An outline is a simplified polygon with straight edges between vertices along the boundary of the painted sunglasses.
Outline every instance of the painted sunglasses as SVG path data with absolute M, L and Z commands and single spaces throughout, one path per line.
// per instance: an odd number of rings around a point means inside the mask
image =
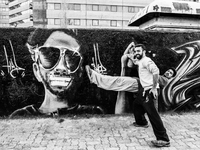
M 80 66 L 82 59 L 82 58 L 78 50 L 72 50 L 68 48 L 64 47 L 54 47 L 50 46 L 48 47 L 44 46 L 42 46 L 37 48 L 37 52 L 38 56 L 37 61 L 41 65 L 43 69 L 48 70 L 52 70 L 58 65 L 62 58 L 64 64 L 70 72 L 71 73 L 73 73 L 77 71 Z

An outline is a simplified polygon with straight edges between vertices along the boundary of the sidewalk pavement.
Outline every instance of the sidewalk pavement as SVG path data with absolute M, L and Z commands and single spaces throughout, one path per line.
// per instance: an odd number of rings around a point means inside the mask
M 131 125 L 134 120 L 134 116 L 129 114 L 125 115 L 107 115 L 103 116 L 91 115 L 87 117 L 86 115 L 82 116 L 64 116 L 56 118 L 32 118 L 8 119 L 0 119 L 0 150 L 160 150 L 158 149 L 167 150 L 200 150 L 200 113 L 184 113 L 182 114 L 161 114 L 165 126 L 171 141 L 171 147 L 157 148 L 153 147 L 150 141 L 155 139 L 151 125 L 147 128 L 135 127 Z

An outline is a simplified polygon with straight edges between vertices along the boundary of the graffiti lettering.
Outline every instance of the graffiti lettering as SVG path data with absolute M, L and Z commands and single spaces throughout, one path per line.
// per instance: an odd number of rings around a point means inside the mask
M 188 4 L 189 3 L 183 3 L 173 2 L 173 5 L 176 10 L 182 10 L 189 11 L 191 9 Z
M 6 48 L 6 47 L 4 44 L 3 47 L 6 60 L 6 65 L 3 65 L 1 66 L 7 68 L 8 75 L 9 73 L 12 78 L 15 78 L 19 76 L 24 77 L 25 75 L 25 69 L 18 66 L 16 60 L 13 47 L 12 44 L 13 43 L 9 40 L 8 39 L 9 44 L 9 48 Z M 2 71 L 4 70 L 1 70 L 1 75 L 5 75 L 6 74 Z
M 96 44 L 93 44 L 94 52 L 95 57 L 92 58 L 92 63 L 93 61 L 92 65 L 94 68 L 94 70 L 102 74 L 106 74 L 107 69 L 103 66 L 100 59 L 99 52 L 98 43 L 94 43 Z

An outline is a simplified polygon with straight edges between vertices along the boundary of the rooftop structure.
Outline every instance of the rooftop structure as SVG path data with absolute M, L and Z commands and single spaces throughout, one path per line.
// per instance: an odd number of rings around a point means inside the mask
M 140 29 L 151 30 L 200 30 L 200 19 L 199 21 L 200 15 L 200 3 L 198 2 L 183 1 L 173 0 L 169 0 L 165 1 L 161 0 L 155 0 L 133 16 L 130 20 L 128 25 L 131 26 L 136 26 L 140 28 Z

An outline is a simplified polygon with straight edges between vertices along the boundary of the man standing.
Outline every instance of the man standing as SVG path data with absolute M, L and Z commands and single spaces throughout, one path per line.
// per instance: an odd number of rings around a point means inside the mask
M 142 91 L 137 92 L 139 93 L 137 100 L 135 101 L 134 108 L 134 113 L 137 124 L 134 125 L 138 125 L 143 126 L 147 125 L 147 122 L 144 116 L 145 111 L 146 112 L 148 116 L 153 129 L 154 133 L 156 137 L 156 140 L 151 142 L 153 145 L 159 147 L 170 146 L 169 138 L 166 132 L 166 130 L 161 119 L 154 103 L 156 101 L 157 101 L 159 90 L 159 86 L 158 82 L 159 76 L 159 70 L 155 63 L 148 57 L 145 54 L 146 50 L 144 45 L 140 44 L 139 44 L 135 46 L 135 56 L 138 60 L 137 64 L 138 66 L 139 79 L 141 84 L 142 88 L 138 88 L 144 91 Z M 138 119 L 141 122 L 137 122 Z

